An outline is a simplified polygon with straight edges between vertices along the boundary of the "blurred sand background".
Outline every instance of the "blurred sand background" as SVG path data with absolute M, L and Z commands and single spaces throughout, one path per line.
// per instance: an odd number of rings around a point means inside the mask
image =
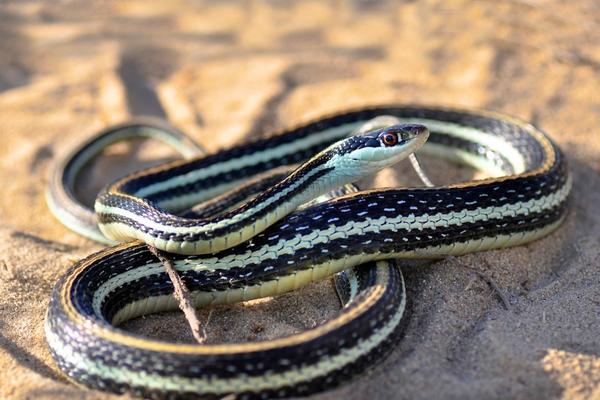
M 252 1 L 232 0 L 219 2 L 9 1 L 0 2 L 0 383 L 0 399 L 49 399 L 112 398 L 104 393 L 85 391 L 65 382 L 53 364 L 43 337 L 44 315 L 54 283 L 73 262 L 102 247 L 65 230 L 50 214 L 43 199 L 50 163 L 67 148 L 103 127 L 143 113 L 167 119 L 212 150 L 261 136 L 306 119 L 353 106 L 385 102 L 428 103 L 492 109 L 523 117 L 548 131 L 566 151 L 574 176 L 573 202 L 569 218 L 560 231 L 537 243 L 509 250 L 489 252 L 405 270 L 411 304 L 406 335 L 387 360 L 365 376 L 335 390 L 314 396 L 318 399 L 546 398 L 600 399 L 600 37 L 600 4 L 594 0 L 568 1 L 532 0 L 466 1 Z M 213 311 L 208 330 L 211 342 L 265 340 L 309 328 L 336 314 L 339 306 L 329 281 L 277 298 Z M 91 167 L 82 183 L 82 197 L 91 201 L 98 187 L 125 171 L 174 156 L 163 146 L 117 146 Z M 153 337 L 177 341 L 192 341 L 184 319 L 178 312 L 131 321 L 125 328 Z M 473 178 L 473 172 L 424 158 L 424 167 L 437 183 Z M 368 184 L 375 186 L 419 184 L 406 162 L 393 171 L 385 171 Z M 461 264 L 479 269 L 493 279 L 511 302 L 508 311 L 485 281 Z

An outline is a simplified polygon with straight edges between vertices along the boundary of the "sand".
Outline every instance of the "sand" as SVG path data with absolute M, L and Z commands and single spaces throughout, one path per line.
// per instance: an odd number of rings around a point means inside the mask
M 542 0 L 382 2 L 366 1 L 231 1 L 221 2 L 114 2 L 110 1 L 4 2 L 0 5 L 0 281 L 0 399 L 48 399 L 111 398 L 108 394 L 83 390 L 65 382 L 53 364 L 43 334 L 44 315 L 54 283 L 72 263 L 102 247 L 70 232 L 54 219 L 43 202 L 50 165 L 65 149 L 98 129 L 136 115 L 149 114 L 168 119 L 211 150 L 248 140 L 315 116 L 353 106 L 385 102 L 414 102 L 491 109 L 517 115 L 547 130 L 567 153 L 574 179 L 573 202 L 567 222 L 553 235 L 528 246 L 467 256 L 418 268 L 405 268 L 410 304 L 406 334 L 387 360 L 365 376 L 337 389 L 313 397 L 317 399 L 545 398 L 600 399 L 600 134 L 600 41 L 600 5 L 593 0 L 573 2 Z M 334 315 L 340 309 L 330 282 L 322 282 L 294 293 L 250 304 L 215 309 L 208 327 L 210 342 L 254 341 L 283 336 L 315 325 Z M 135 157 L 126 155 L 130 148 L 121 145 L 90 167 L 82 182 L 81 195 L 90 202 L 99 186 L 125 171 L 174 156 L 160 146 L 138 146 Z M 125 328 L 153 337 L 188 343 L 192 339 L 181 314 L 175 313 L 131 321 Z M 435 160 L 423 159 L 424 166 L 435 182 L 450 182 L 475 176 L 469 169 L 449 167 Z M 375 187 L 419 183 L 407 163 L 366 183 Z M 484 271 L 506 295 L 511 306 L 507 310 L 489 285 L 464 265 Z

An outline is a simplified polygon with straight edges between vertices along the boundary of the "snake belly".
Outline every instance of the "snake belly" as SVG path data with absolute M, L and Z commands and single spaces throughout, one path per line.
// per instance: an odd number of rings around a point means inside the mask
M 472 166 L 489 174 L 492 178 L 430 188 L 396 188 L 361 191 L 295 211 L 248 241 L 217 253 L 193 256 L 175 255 L 171 257 L 198 306 L 231 303 L 284 293 L 343 271 L 356 275 L 342 283 L 345 305 L 337 317 L 308 331 L 266 342 L 221 345 L 174 344 L 144 338 L 117 328 L 120 323 L 139 316 L 178 308 L 170 281 L 161 266 L 140 241 L 107 248 L 75 264 L 55 285 L 46 320 L 46 337 L 56 364 L 69 378 L 88 387 L 155 398 L 219 398 L 232 394 L 240 398 L 271 398 L 310 394 L 330 388 L 362 373 L 389 352 L 398 339 L 406 300 L 402 278 L 391 260 L 409 258 L 428 259 L 520 245 L 545 236 L 557 228 L 565 218 L 571 182 L 561 150 L 540 130 L 513 118 L 489 112 L 407 106 L 383 106 L 350 111 L 321 118 L 271 137 L 189 161 L 160 166 L 139 175 L 131 186 L 137 195 L 165 209 L 182 210 L 241 184 L 245 179 L 279 166 L 297 163 L 344 136 L 378 115 L 392 115 L 404 122 L 425 125 L 431 133 L 422 152 Z

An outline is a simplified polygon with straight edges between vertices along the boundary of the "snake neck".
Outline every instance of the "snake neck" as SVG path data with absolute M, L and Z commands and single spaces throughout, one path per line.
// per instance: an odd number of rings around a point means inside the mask
M 119 241 L 138 239 L 162 250 L 177 254 L 192 255 L 214 253 L 233 247 L 250 239 L 295 210 L 303 204 L 346 184 L 351 183 L 382 168 L 367 168 L 359 162 L 343 157 L 330 149 L 326 149 L 299 167 L 286 177 L 248 202 L 232 210 L 219 215 L 206 218 L 186 218 L 175 215 L 163 210 L 149 200 L 138 198 L 127 190 L 127 181 L 109 187 L 98 196 L 95 205 L 95 210 L 98 216 L 100 229 L 108 238 Z M 145 226 L 145 230 L 134 229 L 137 226 Z

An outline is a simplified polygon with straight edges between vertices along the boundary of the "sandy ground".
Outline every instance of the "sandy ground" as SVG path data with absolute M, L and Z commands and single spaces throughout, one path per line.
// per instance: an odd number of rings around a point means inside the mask
M 43 319 L 53 285 L 70 264 L 101 247 L 66 230 L 48 213 L 43 196 L 50 164 L 64 149 L 102 127 L 144 113 L 168 119 L 212 150 L 253 138 L 313 116 L 351 106 L 394 101 L 479 107 L 507 112 L 534 122 L 552 135 L 567 153 L 574 177 L 573 205 L 567 222 L 558 232 L 534 244 L 513 249 L 483 253 L 405 271 L 411 303 L 406 336 L 387 360 L 369 374 L 336 390 L 317 395 L 317 399 L 545 398 L 600 399 L 600 169 L 600 5 L 594 0 L 573 2 L 541 0 L 383 2 L 365 1 L 231 1 L 216 4 L 190 1 L 157 2 L 63 1 L 59 2 L 5 1 L 0 4 L 0 262 L 0 398 L 63 399 L 112 397 L 103 393 L 82 390 L 66 383 L 52 363 L 43 335 Z M 263 340 L 299 331 L 334 316 L 339 307 L 329 281 L 276 299 L 215 310 L 208 329 L 211 342 Z M 163 148 L 144 146 L 132 157 L 125 155 L 129 148 L 120 146 L 90 168 L 82 185 L 82 197 L 92 199 L 96 188 L 111 178 L 153 160 L 173 157 Z M 153 337 L 190 342 L 191 338 L 181 314 L 146 317 L 128 324 L 126 328 Z M 472 172 L 425 159 L 424 166 L 438 183 L 472 178 Z M 413 171 L 405 164 L 379 175 L 371 184 L 381 186 L 417 183 Z M 460 263 L 485 271 L 507 295 L 511 308 L 506 310 L 489 286 Z

